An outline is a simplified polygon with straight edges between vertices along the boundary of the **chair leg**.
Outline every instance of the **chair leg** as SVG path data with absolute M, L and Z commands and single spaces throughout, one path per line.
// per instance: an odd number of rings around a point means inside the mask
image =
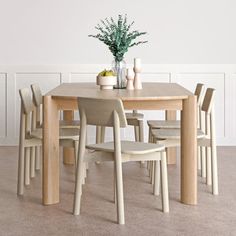
M 78 151 L 79 145 L 79 141 L 74 141 L 74 151 L 75 165 L 75 171 L 77 167 Z
M 85 162 L 84 165 L 84 176 L 86 180 L 87 174 L 87 162 Z
M 218 195 L 218 175 L 217 158 L 216 142 L 215 129 L 215 123 L 214 108 L 214 104 L 212 107 L 212 113 L 210 117 L 210 124 L 211 138 L 211 142 L 212 166 L 212 191 L 213 195 Z
M 101 143 L 101 126 L 96 126 L 96 143 Z
M 152 183 L 152 179 L 153 167 L 153 161 L 149 161 L 149 171 L 150 183 Z
M 105 127 L 101 126 L 96 126 L 96 143 L 104 143 L 105 139 Z M 97 161 L 94 163 L 99 164 L 100 164 L 100 161 Z
M 150 165 L 150 161 L 147 161 L 147 169 L 149 173 Z
M 198 170 L 201 170 L 201 147 L 198 147 Z
M 33 178 L 35 177 L 35 147 L 31 147 L 30 150 L 30 177 Z
M 25 176 L 24 175 L 25 179 L 25 185 L 29 185 L 30 183 L 30 148 L 28 147 L 26 148 L 25 149 L 25 169 L 24 174 Z
M 157 196 L 160 194 L 160 161 L 155 161 L 154 163 L 155 167 L 154 176 L 154 186 L 153 191 L 154 189 L 154 195 Z
M 144 129 L 143 120 L 140 120 L 139 123 L 139 127 L 138 125 L 139 131 L 139 140 L 140 142 L 144 142 Z
M 212 191 L 213 195 L 217 195 L 219 194 L 218 187 L 218 173 L 217 158 L 216 147 L 214 144 L 212 147 L 212 154 L 211 152 L 212 156 Z
M 138 142 L 139 140 L 139 127 L 138 126 L 134 126 L 134 127 L 135 141 Z
M 75 215 L 79 215 L 80 213 L 81 200 L 82 190 L 82 186 L 83 170 L 83 165 L 84 163 L 80 160 L 78 160 L 77 167 L 76 175 L 75 192 L 74 203 L 74 207 L 73 214 Z
M 23 145 L 20 145 L 19 147 L 19 151 L 18 168 L 18 177 L 17 190 L 17 194 L 19 195 L 23 195 L 24 191 L 24 164 L 25 160 L 24 153 L 25 155 L 24 150 L 24 149 Z
M 81 203 L 82 187 L 82 183 L 84 164 L 84 160 L 86 141 L 86 121 L 84 117 L 84 116 L 83 112 L 82 115 L 83 119 L 81 119 L 81 126 L 80 135 L 79 146 L 77 164 L 76 172 L 75 191 L 74 195 L 73 214 L 75 215 L 79 215 L 80 213 Z
M 205 147 L 201 147 L 201 177 L 206 178 L 206 149 Z
M 166 152 L 162 152 L 161 155 L 161 178 L 162 196 L 162 208 L 164 213 L 169 212 L 169 199 L 168 186 L 168 182 L 167 165 L 166 156 Z
M 149 140 L 148 141 L 149 143 L 153 143 L 153 139 L 151 131 L 151 127 L 149 127 L 149 132 L 148 136 L 149 134 L 148 138 Z
M 117 208 L 118 223 L 121 224 L 125 224 L 124 211 L 124 202 L 123 189 L 123 185 L 122 168 L 122 163 L 120 162 L 116 162 L 115 167 L 116 165 L 116 184 Z
M 86 173 L 86 164 L 84 161 L 83 165 L 83 169 L 82 180 L 82 185 L 86 184 L 85 183 Z
M 38 146 L 36 148 L 35 167 L 36 170 L 40 170 L 41 166 L 41 148 L 42 147 Z
M 86 178 L 87 176 L 87 170 L 89 170 L 89 162 L 85 162 L 86 174 Z M 88 136 L 86 133 L 86 146 L 88 143 Z M 79 144 L 78 142 L 78 146 L 79 148 Z
M 114 163 L 114 177 L 113 175 L 114 179 L 114 184 L 113 185 L 114 189 L 114 193 L 113 200 L 116 205 L 117 203 L 117 197 L 116 193 L 117 195 L 116 188 L 116 169 L 115 160 Z
M 206 184 L 208 185 L 212 185 L 212 174 L 211 159 L 212 159 L 211 156 L 211 149 L 212 148 L 208 147 L 206 149 L 206 155 L 207 153 L 206 158 Z
M 143 120 L 139 120 L 139 124 L 138 129 L 139 127 L 139 133 L 138 131 L 139 135 L 139 142 L 144 142 L 144 129 Z M 140 163 L 140 167 L 142 167 L 145 163 L 145 161 L 141 161 Z
M 149 137 L 148 135 L 148 141 L 149 143 L 153 143 L 153 141 L 151 131 L 151 127 L 149 127 L 149 135 L 148 133 Z M 149 178 L 151 175 L 151 170 L 150 172 L 151 168 L 151 161 L 147 161 L 147 168 L 149 172 Z
M 105 132 L 106 128 L 107 127 L 103 126 L 101 128 L 101 143 L 104 143 L 105 141 Z
M 151 174 L 151 184 L 154 185 L 154 181 L 155 171 L 155 163 L 156 162 L 152 161 Z

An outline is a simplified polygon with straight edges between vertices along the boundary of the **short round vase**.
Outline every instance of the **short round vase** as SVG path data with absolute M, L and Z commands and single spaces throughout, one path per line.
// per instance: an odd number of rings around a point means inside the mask
M 122 89 L 126 88 L 126 62 L 124 61 L 119 61 L 115 60 L 112 62 L 112 66 L 113 70 L 116 74 L 117 82 L 116 80 L 116 85 L 113 87 L 116 89 Z

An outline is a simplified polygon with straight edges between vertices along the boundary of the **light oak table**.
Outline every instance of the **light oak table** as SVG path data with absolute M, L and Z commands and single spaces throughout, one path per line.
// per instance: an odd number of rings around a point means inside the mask
M 77 97 L 112 98 L 120 98 L 123 102 L 124 108 L 130 110 L 163 110 L 174 111 L 181 110 L 181 203 L 197 205 L 197 115 L 197 103 L 196 96 L 178 84 L 170 83 L 143 83 L 143 90 L 137 90 L 129 91 L 124 89 L 104 90 L 100 90 L 99 87 L 91 83 L 66 83 L 59 86 L 49 92 L 44 96 L 43 103 L 43 169 L 43 204 L 47 205 L 59 203 L 59 115 L 58 110 L 69 111 L 78 109 Z M 171 111 L 169 115 L 171 119 L 176 115 Z M 68 111 L 67 117 L 71 118 Z

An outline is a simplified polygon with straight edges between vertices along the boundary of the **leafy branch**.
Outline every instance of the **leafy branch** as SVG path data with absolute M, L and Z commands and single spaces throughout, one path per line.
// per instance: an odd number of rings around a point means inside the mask
M 116 23 L 112 16 L 110 19 L 106 18 L 100 21 L 102 22 L 95 27 L 95 28 L 99 32 L 95 35 L 89 35 L 89 37 L 97 38 L 98 39 L 108 46 L 109 49 L 115 58 L 116 61 L 122 61 L 124 57 L 124 55 L 128 50 L 131 47 L 136 46 L 140 44 L 146 43 L 149 41 L 141 41 L 135 42 L 135 39 L 143 35 L 147 34 L 147 32 L 140 32 L 136 30 L 132 31 L 131 30 L 132 25 L 133 27 L 134 21 L 128 25 L 127 20 L 127 14 L 123 17 L 122 15 L 118 15 L 118 19 Z

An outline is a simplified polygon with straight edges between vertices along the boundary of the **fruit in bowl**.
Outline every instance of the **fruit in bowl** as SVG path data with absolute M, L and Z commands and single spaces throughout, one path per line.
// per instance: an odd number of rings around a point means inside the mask
M 113 89 L 113 86 L 116 85 L 116 74 L 111 70 L 105 70 L 107 69 L 104 70 L 97 75 L 97 85 L 100 85 L 100 89 L 104 90 L 109 89 Z
M 99 76 L 116 76 L 115 72 L 112 70 L 105 70 L 107 69 L 104 70 L 97 75 Z

